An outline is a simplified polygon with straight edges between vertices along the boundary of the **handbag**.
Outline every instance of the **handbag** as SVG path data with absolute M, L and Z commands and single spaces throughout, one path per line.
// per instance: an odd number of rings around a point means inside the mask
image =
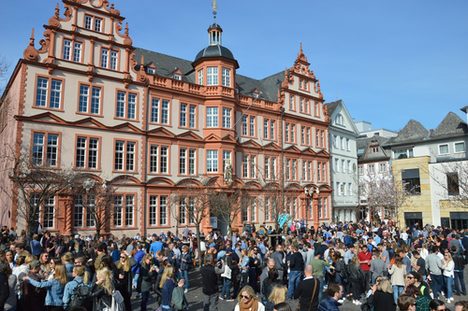
M 224 271 L 221 275 L 221 277 L 224 277 L 228 279 L 231 279 L 232 269 L 228 266 L 230 265 L 225 264 L 224 267 Z

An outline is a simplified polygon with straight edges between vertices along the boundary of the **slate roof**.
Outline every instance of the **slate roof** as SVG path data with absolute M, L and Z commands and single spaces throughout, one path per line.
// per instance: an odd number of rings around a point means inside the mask
M 383 137 L 378 135 L 374 135 L 373 137 L 362 137 L 357 139 L 357 150 L 364 149 L 364 151 L 362 154 L 358 154 L 358 163 L 373 162 L 382 161 L 390 159 L 390 150 L 383 149 L 383 147 L 390 138 Z M 369 150 L 371 145 L 379 146 L 379 152 L 370 152 Z
M 441 122 L 436 129 L 432 130 L 430 136 L 432 138 L 441 138 L 455 136 L 468 134 L 468 126 L 459 116 L 452 112 L 449 112 Z
M 423 140 L 427 140 L 429 137 L 429 131 L 419 122 L 415 120 L 411 119 L 405 126 L 404 128 L 399 131 L 397 136 L 392 138 L 388 141 L 387 145 L 396 145 L 406 143 L 419 142 Z
M 135 53 L 137 62 L 140 62 L 141 56 L 144 55 L 144 65 L 147 66 L 153 63 L 156 67 L 156 74 L 160 76 L 172 78 L 172 74 L 177 67 L 183 74 L 182 80 L 191 83 L 195 83 L 195 75 L 193 66 L 191 61 L 179 58 L 165 54 L 140 48 L 136 48 Z M 241 75 L 236 74 L 236 87 L 240 94 L 252 97 L 256 97 L 270 101 L 276 102 L 278 98 L 278 90 L 284 78 L 284 71 L 281 71 L 272 75 L 260 80 L 255 79 Z
M 342 103 L 342 100 L 336 100 L 338 101 L 331 102 L 326 104 L 328 108 L 328 112 L 330 116 L 331 116 L 338 105 Z

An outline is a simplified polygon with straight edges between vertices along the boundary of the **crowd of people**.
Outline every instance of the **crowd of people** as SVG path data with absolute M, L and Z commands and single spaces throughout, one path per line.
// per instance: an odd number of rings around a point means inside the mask
M 468 256 L 468 231 L 415 224 L 400 230 L 390 222 L 376 225 L 361 223 L 341 223 L 308 228 L 299 222 L 278 232 L 270 228 L 246 224 L 243 231 L 224 236 L 218 231 L 213 231 L 199 239 L 186 227 L 179 236 L 170 232 L 140 236 L 115 238 L 111 236 L 95 238 L 78 235 L 67 237 L 45 231 L 28 236 L 25 232 L 17 234 L 13 228 L 2 227 L 0 235 L 0 311 L 10 310 L 84 310 L 129 311 L 133 309 L 145 311 L 155 302 L 160 311 L 190 310 L 214 310 L 232 300 L 235 311 L 289 311 L 296 307 L 301 311 L 321 310 L 336 311 L 347 300 L 363 311 L 393 311 L 397 310 L 440 311 L 453 307 L 455 311 L 468 311 L 468 302 L 462 299 L 454 304 L 454 295 L 466 296 L 464 269 Z M 200 276 L 203 302 L 188 302 L 187 295 L 192 289 L 191 284 Z

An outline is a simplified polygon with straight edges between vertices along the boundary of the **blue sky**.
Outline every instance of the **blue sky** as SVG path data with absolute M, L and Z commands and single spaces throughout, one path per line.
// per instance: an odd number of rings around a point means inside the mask
M 343 99 L 354 119 L 371 121 L 376 128 L 401 129 L 411 117 L 420 121 L 428 128 L 434 128 L 450 110 L 462 116 L 458 109 L 468 104 L 468 0 L 380 0 L 292 0 L 288 1 L 270 0 L 218 0 L 218 22 L 224 28 L 223 44 L 232 51 L 240 64 L 239 73 L 255 78 L 263 78 L 291 66 L 295 59 L 301 42 L 314 72 L 320 80 L 323 93 L 327 101 Z M 212 21 L 211 0 L 115 0 L 116 7 L 127 19 L 135 46 L 157 51 L 190 60 L 207 44 L 206 29 Z M 24 0 L 20 1 L 3 1 L 0 23 L 0 59 L 4 59 L 12 71 L 27 44 L 31 29 L 35 28 L 38 35 L 42 34 L 42 27 L 53 13 L 57 0 Z M 7 79 L 2 79 L 0 86 L 4 87 Z

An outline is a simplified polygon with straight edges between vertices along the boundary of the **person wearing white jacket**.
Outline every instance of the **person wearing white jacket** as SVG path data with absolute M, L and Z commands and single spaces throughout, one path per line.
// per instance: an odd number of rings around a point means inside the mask
M 447 303 L 449 303 L 453 302 L 453 293 L 454 273 L 454 269 L 455 265 L 452 256 L 448 250 L 445 250 L 445 252 L 443 262 L 443 274 L 445 282 L 444 283 L 446 287 L 446 293 Z

